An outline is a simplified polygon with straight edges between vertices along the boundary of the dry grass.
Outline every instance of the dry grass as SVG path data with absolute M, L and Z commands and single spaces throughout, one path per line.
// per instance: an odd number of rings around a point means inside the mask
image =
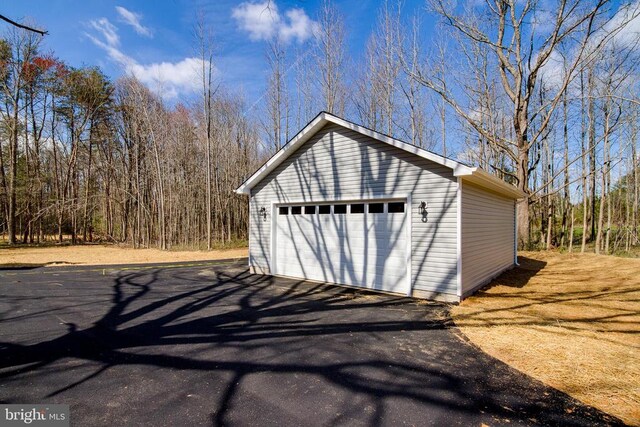
M 606 256 L 561 254 L 550 252 L 521 252 L 520 267 L 502 275 L 487 288 L 453 309 L 453 318 L 465 335 L 484 351 L 523 372 L 586 403 L 618 417 L 630 424 L 640 425 L 640 259 L 629 259 Z
M 136 249 L 114 245 L 81 245 L 77 246 L 18 247 L 12 248 L 7 247 L 0 249 L 0 266 L 23 266 L 44 265 L 49 266 L 67 264 L 90 265 L 103 265 L 153 263 L 214 260 L 218 259 L 246 257 L 248 252 L 246 248 L 206 251 L 163 251 L 156 249 Z

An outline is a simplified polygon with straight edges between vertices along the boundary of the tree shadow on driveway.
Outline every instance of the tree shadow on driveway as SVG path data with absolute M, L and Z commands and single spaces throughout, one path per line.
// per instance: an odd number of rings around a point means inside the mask
M 574 425 L 619 424 L 617 420 L 517 372 L 462 341 L 449 318 L 447 306 L 317 284 L 250 274 L 244 267 L 206 268 L 200 267 L 117 272 L 109 277 L 83 271 L 81 279 L 71 273 L 54 279 L 63 286 L 50 286 L 53 277 L 41 277 L 26 287 L 8 283 L 0 284 L 0 291 L 10 308 L 3 311 L 0 323 L 0 398 L 4 403 L 45 402 L 70 403 L 79 424 L 150 423 L 162 425 L 180 423 L 316 425 L 384 425 L 401 423 L 419 425 L 466 424 L 555 424 Z M 101 419 L 97 408 L 86 403 L 91 398 L 109 400 L 123 402 L 120 409 Z M 49 333 L 53 317 L 62 329 Z

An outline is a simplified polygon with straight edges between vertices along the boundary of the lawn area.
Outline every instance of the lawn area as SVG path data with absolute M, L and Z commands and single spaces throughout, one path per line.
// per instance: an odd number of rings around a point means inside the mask
M 114 245 L 85 244 L 74 246 L 24 246 L 10 247 L 6 246 L 0 249 L 0 267 L 38 266 L 36 265 L 50 266 L 70 264 L 71 265 L 103 265 L 126 264 L 153 263 L 196 261 L 246 257 L 248 253 L 247 248 L 237 248 L 207 251 L 164 251 L 157 249 L 136 249 L 129 247 Z
M 452 309 L 452 314 L 456 324 L 472 342 L 486 352 L 519 370 L 584 402 L 620 418 L 629 424 L 640 425 L 640 260 L 588 254 L 562 254 L 555 252 L 520 252 L 520 266 L 500 276 L 487 288 Z

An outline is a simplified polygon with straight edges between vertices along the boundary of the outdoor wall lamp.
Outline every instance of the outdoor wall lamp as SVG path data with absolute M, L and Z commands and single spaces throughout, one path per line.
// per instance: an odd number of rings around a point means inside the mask
M 422 217 L 422 219 L 421 217 L 422 222 L 426 223 L 428 219 L 427 203 L 424 201 L 422 201 L 419 205 L 418 210 Z
M 423 215 L 427 212 L 427 205 L 425 201 L 422 201 L 419 206 L 419 213 Z
M 266 221 L 267 215 L 266 209 L 265 207 L 261 207 L 259 211 L 259 215 L 263 217 L 263 221 Z

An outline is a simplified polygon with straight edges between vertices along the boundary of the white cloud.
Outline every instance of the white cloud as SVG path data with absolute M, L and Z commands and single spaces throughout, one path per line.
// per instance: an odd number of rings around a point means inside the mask
M 607 42 L 603 45 L 605 50 L 613 47 L 624 50 L 628 49 L 637 51 L 640 47 L 640 0 L 635 0 L 637 1 L 619 9 L 610 21 L 592 35 L 587 45 L 588 52 L 595 50 L 600 43 Z M 558 89 L 564 82 L 566 78 L 566 73 L 564 60 L 561 54 L 557 50 L 553 50 L 551 54 L 540 70 L 540 79 L 548 88 Z M 569 66 L 576 59 L 577 49 L 566 53 Z M 532 62 L 535 63 L 537 58 L 535 56 Z
M 133 27 L 136 32 L 140 35 L 148 37 L 152 37 L 152 32 L 150 28 L 146 27 L 141 24 L 142 15 L 131 11 L 121 6 L 116 6 L 116 10 L 124 22 Z
M 89 21 L 89 25 L 99 32 L 105 39 L 107 43 L 111 46 L 118 46 L 120 41 L 117 33 L 117 29 L 108 19 L 104 18 L 99 18 L 101 19 Z
M 145 65 L 136 63 L 132 64 L 128 67 L 128 71 L 146 85 L 151 88 L 162 92 L 161 95 L 166 98 L 176 98 L 180 94 L 197 92 L 200 86 L 200 77 L 202 70 L 202 59 L 194 57 L 190 57 L 174 63 L 168 62 L 153 63 Z
M 145 64 L 141 64 L 123 52 L 119 48 L 119 39 L 117 35 L 117 30 L 105 17 L 96 21 L 102 24 L 97 26 L 91 22 L 91 26 L 99 32 L 104 40 L 90 34 L 85 35 L 97 46 L 103 49 L 111 59 L 120 65 L 126 73 L 134 76 L 151 89 L 166 99 L 174 99 L 181 95 L 189 95 L 195 93 L 199 88 L 200 77 L 203 63 L 201 59 L 193 57 L 185 58 L 177 62 L 164 62 Z
M 122 65 L 124 65 L 134 60 L 129 57 L 119 50 L 117 46 L 109 42 L 110 41 L 105 42 L 94 36 L 90 34 L 85 33 L 88 38 L 96 45 L 106 51 L 110 58 Z
M 539 70 L 539 79 L 550 89 L 559 89 L 565 81 L 566 73 L 564 60 L 561 54 L 557 50 L 553 50 L 546 61 Z M 533 62 L 535 63 L 536 58 L 534 58 Z
M 280 31 L 279 34 L 282 40 L 288 41 L 292 39 L 296 39 L 301 42 L 303 42 L 311 36 L 318 33 L 319 27 L 318 23 L 310 19 L 302 9 L 290 9 L 285 14 L 288 19 L 289 23 L 280 27 Z
M 244 2 L 232 10 L 232 17 L 237 21 L 239 28 L 249 33 L 249 38 L 254 41 L 265 40 L 270 40 L 276 37 L 286 43 L 296 39 L 299 42 L 304 42 L 318 32 L 319 24 L 308 17 L 303 9 L 297 8 L 288 9 L 282 16 L 279 11 L 275 1 L 265 1 L 263 2 Z
M 243 3 L 232 10 L 232 17 L 237 20 L 241 29 L 248 32 L 250 39 L 255 41 L 260 40 L 266 40 L 272 38 L 276 32 L 276 28 L 280 23 L 280 16 L 277 9 L 276 3 L 270 4 L 266 1 L 263 3 Z
M 610 32 L 614 32 L 612 42 L 619 47 L 637 49 L 640 36 L 640 0 L 636 2 L 622 7 L 611 20 L 603 29 L 604 34 Z

